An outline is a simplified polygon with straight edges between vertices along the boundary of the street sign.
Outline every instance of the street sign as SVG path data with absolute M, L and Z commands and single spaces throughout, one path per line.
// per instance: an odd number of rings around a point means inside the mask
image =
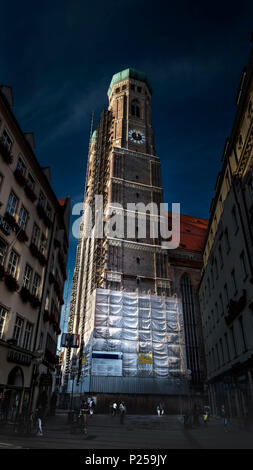
M 62 335 L 61 342 L 61 347 L 72 348 L 77 348 L 79 347 L 79 343 L 80 335 L 67 333 L 63 333 Z

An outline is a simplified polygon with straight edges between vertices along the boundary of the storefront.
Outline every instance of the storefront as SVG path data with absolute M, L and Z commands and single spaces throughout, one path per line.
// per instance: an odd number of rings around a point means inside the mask
M 9 421 L 10 422 L 14 422 L 18 414 L 23 409 L 29 405 L 31 385 L 32 356 L 12 347 L 5 347 L 0 349 L 1 374 L 0 377 L 0 420 L 3 422 Z

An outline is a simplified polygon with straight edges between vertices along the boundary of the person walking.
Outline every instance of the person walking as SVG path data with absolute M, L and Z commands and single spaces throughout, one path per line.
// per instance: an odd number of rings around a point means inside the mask
M 86 399 L 83 399 L 82 403 L 81 404 L 79 415 L 79 417 L 81 420 L 81 426 L 82 424 L 84 434 L 87 435 L 87 415 L 89 412 L 89 407 L 88 403 Z
M 39 403 L 36 411 L 37 423 L 38 427 L 37 436 L 43 436 L 42 423 L 42 421 L 44 417 L 44 408 L 42 404 L 43 403 Z
M 203 417 L 203 422 L 205 427 L 207 427 L 208 421 L 208 413 L 205 411 L 204 410 Z
M 124 424 L 124 420 L 126 412 L 126 406 L 124 402 L 123 402 L 119 405 L 120 415 L 120 423 L 123 424 Z
M 163 416 L 165 411 L 165 408 L 163 403 L 161 403 L 160 406 L 160 410 L 161 416 Z
M 118 406 L 116 402 L 115 401 L 112 405 L 112 416 L 116 416 L 117 412 Z
M 228 427 L 228 414 L 226 410 L 225 405 L 222 405 L 221 410 L 221 415 L 222 421 L 224 428 L 225 432 L 229 432 Z
M 160 406 L 160 405 L 157 405 L 157 415 L 160 416 L 160 411 L 161 413 Z
M 89 403 L 89 412 L 91 417 L 92 417 L 94 412 L 94 408 L 95 404 L 93 399 L 91 399 Z

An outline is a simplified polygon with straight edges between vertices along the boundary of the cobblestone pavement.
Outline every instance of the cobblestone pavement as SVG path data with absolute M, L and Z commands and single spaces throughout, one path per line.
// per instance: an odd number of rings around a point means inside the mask
M 229 432 L 225 432 L 219 419 L 212 418 L 206 429 L 203 425 L 194 429 L 184 429 L 181 417 L 177 416 L 151 416 L 127 415 L 124 424 L 120 424 L 119 416 L 114 417 L 107 415 L 96 415 L 88 418 L 88 435 L 86 439 L 82 434 L 71 434 L 68 422 L 68 415 L 66 411 L 58 411 L 54 417 L 48 417 L 44 425 L 43 436 L 33 436 L 27 437 L 15 435 L 10 427 L 0 428 L 0 449 L 118 449 L 253 449 L 253 435 L 235 426 L 230 426 Z

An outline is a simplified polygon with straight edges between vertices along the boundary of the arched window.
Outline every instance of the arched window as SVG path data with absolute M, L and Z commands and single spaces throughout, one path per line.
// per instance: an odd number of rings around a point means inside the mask
M 131 104 L 131 112 L 132 116 L 138 117 L 139 119 L 140 115 L 140 108 L 138 100 L 133 100 Z
M 10 385 L 13 385 L 17 387 L 23 387 L 24 380 L 23 373 L 21 368 L 16 366 L 16 367 L 13 368 L 9 374 L 7 383 Z
M 181 289 L 184 321 L 185 337 L 187 360 L 187 368 L 191 370 L 192 374 L 192 383 L 196 384 L 200 383 L 201 378 L 200 363 L 199 340 L 197 332 L 197 321 L 196 317 L 195 296 L 196 298 L 190 277 L 186 274 L 184 274 L 181 279 L 180 285 Z

